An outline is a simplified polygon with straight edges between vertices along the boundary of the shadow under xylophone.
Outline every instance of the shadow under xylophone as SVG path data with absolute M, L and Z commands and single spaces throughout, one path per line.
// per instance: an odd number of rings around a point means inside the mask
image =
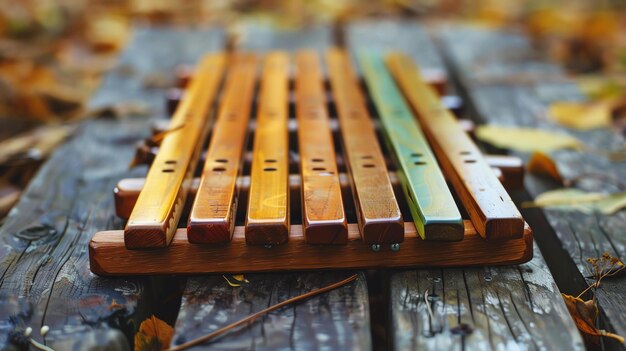
M 529 261 L 532 256 L 532 233 L 501 183 L 520 186 L 523 170 L 520 160 L 499 156 L 483 156 L 464 128 L 441 102 L 436 90 L 423 79 L 413 61 L 400 54 L 361 53 L 357 57 L 364 84 L 359 80 L 350 57 L 340 49 L 331 50 L 325 55 L 326 81 L 319 56 L 313 51 L 300 51 L 293 57 L 293 79 L 289 54 L 273 51 L 262 58 L 254 53 L 208 54 L 199 64 L 173 114 L 167 130 L 157 131 L 159 143 L 144 145 L 138 149 L 139 159 L 151 165 L 146 178 L 122 179 L 114 190 L 117 215 L 128 220 L 125 230 L 101 231 L 93 236 L 89 248 L 91 270 L 99 275 L 184 274 L 320 269 L 514 264 Z

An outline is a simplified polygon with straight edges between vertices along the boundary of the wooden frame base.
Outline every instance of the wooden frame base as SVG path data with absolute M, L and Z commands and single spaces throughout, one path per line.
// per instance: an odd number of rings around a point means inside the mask
M 441 267 L 520 264 L 532 260 L 533 250 L 532 230 L 526 225 L 523 238 L 506 240 L 485 240 L 479 236 L 470 221 L 465 220 L 465 239 L 458 242 L 425 241 L 418 237 L 413 223 L 405 223 L 405 239 L 397 252 L 384 247 L 377 253 L 361 241 L 357 224 L 348 224 L 348 243 L 344 245 L 313 245 L 305 242 L 301 225 L 292 225 L 289 243 L 272 247 L 246 245 L 243 226 L 236 227 L 232 243 L 213 246 L 188 243 L 186 229 L 178 229 L 169 248 L 153 250 L 132 250 L 126 249 L 122 230 L 104 231 L 96 233 L 90 242 L 89 249 L 91 271 L 96 274 L 106 276 L 137 275 L 229 273 L 333 269 L 361 269 L 391 267 Z

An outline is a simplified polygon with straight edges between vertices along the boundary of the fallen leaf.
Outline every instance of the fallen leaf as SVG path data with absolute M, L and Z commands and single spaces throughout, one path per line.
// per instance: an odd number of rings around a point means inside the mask
M 549 156 L 541 152 L 534 152 L 531 156 L 527 164 L 527 168 L 529 172 L 533 174 L 542 176 L 546 176 L 555 180 L 561 184 L 563 184 L 563 178 L 560 173 L 556 164 Z
M 0 165 L 10 162 L 28 158 L 40 160 L 46 157 L 62 142 L 74 132 L 76 126 L 68 125 L 47 125 L 0 142 Z
M 130 27 L 128 19 L 126 17 L 109 13 L 105 13 L 95 16 L 93 16 L 88 23 L 88 27 L 86 33 L 86 37 L 95 50 L 105 52 L 116 51 L 123 47 L 130 33 Z
M 239 287 L 243 285 L 246 285 L 250 283 L 242 274 L 237 274 L 239 275 L 223 275 L 223 277 L 231 287 Z
M 612 104 L 606 101 L 596 102 L 574 102 L 567 101 L 563 102 L 556 102 L 550 105 L 548 112 L 550 119 L 563 126 L 579 130 L 587 130 L 610 127 L 612 124 Z
M 625 93 L 624 86 L 616 81 L 606 76 L 595 75 L 593 76 L 581 76 L 576 78 L 577 87 L 591 100 L 611 100 L 621 98 Z
M 537 196 L 534 201 L 522 203 L 522 207 L 543 207 L 567 211 L 572 211 L 577 210 L 589 214 L 596 212 L 596 211 L 606 215 L 612 215 L 626 206 L 626 192 L 622 192 L 611 194 L 588 192 L 574 188 L 564 188 L 545 192 Z
M 570 149 L 581 150 L 582 146 L 581 142 L 575 138 L 565 134 L 550 132 L 544 130 L 532 128 L 505 127 L 493 125 L 484 125 L 477 128 L 475 134 L 478 139 L 500 148 L 524 152 L 539 152 L 548 153 L 555 150 L 562 149 Z
M 232 275 L 232 277 L 236 280 L 240 282 L 250 283 L 249 280 L 246 279 L 243 274 L 239 274 L 237 275 Z
M 580 298 L 565 294 L 562 294 L 564 300 L 570 314 L 574 320 L 575 324 L 580 331 L 588 337 L 598 337 L 603 336 L 612 338 L 622 343 L 624 342 L 624 338 L 618 335 L 602 330 L 598 329 L 595 327 L 598 316 L 598 309 L 594 301 L 592 300 L 585 301 Z
M 153 315 L 141 323 L 139 330 L 135 335 L 134 342 L 134 351 L 144 351 L 163 350 L 169 347 L 173 334 L 173 328 L 163 321 Z

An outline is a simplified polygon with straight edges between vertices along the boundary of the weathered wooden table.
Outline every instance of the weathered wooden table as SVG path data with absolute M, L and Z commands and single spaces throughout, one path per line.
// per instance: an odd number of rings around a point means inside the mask
M 123 177 L 145 175 L 146 168 L 127 169 L 137 141 L 148 136 L 152 120 L 165 117 L 163 90 L 143 86 L 144 77 L 156 74 L 172 75 L 176 64 L 194 62 L 203 52 L 221 50 L 226 44 L 225 30 L 213 28 L 199 30 L 139 29 L 119 61 L 119 68 L 110 72 L 91 103 L 93 107 L 138 100 L 148 103 L 154 112 L 151 118 L 130 116 L 119 119 L 95 119 L 84 122 L 76 136 L 52 155 L 0 229 L 0 345 L 5 346 L 28 325 L 34 329 L 34 336 L 56 350 L 131 349 L 140 322 L 153 315 L 175 327 L 172 344 L 178 344 L 204 334 L 272 304 L 345 278 L 350 272 L 298 273 L 245 275 L 251 284 L 236 288 L 229 287 L 221 276 L 100 278 L 89 272 L 87 244 L 96 230 L 122 228 L 123 223 L 114 216 L 111 189 Z M 258 322 L 196 349 L 237 350 L 295 349 L 299 350 L 440 349 L 504 350 L 549 349 L 576 350 L 584 348 L 582 339 L 567 311 L 559 291 L 576 294 L 587 286 L 584 259 L 606 251 L 623 258 L 626 211 L 612 217 L 593 216 L 536 210 L 525 213 L 534 228 L 537 247 L 533 261 L 519 266 L 447 269 L 393 270 L 358 272 L 358 281 L 318 297 L 271 313 Z M 557 67 L 538 58 L 522 35 L 460 26 L 436 27 L 429 33 L 416 22 L 390 21 L 366 21 L 347 24 L 340 39 L 352 51 L 363 48 L 400 49 L 410 54 L 422 66 L 448 75 L 470 109 L 468 116 L 483 121 L 554 128 L 542 117 L 551 99 L 580 98 L 577 88 L 566 81 Z M 338 43 L 337 32 L 327 27 L 316 27 L 298 32 L 277 31 L 255 23 L 245 27 L 237 44 L 243 50 L 293 49 L 310 47 L 322 50 Z M 598 294 L 604 327 L 625 335 L 626 319 L 622 302 L 624 277 L 605 282 Z M 589 155 L 560 152 L 553 156 L 568 175 L 600 168 L 621 180 L 626 174 L 626 164 L 610 164 Z M 619 137 L 604 130 L 576 135 L 592 144 L 601 145 L 620 142 Z M 514 195 L 520 200 L 539 193 L 551 185 L 529 175 L 526 184 L 528 191 Z M 533 77 L 521 83 L 504 78 L 520 71 Z M 42 324 L 51 327 L 44 340 L 38 333 Z

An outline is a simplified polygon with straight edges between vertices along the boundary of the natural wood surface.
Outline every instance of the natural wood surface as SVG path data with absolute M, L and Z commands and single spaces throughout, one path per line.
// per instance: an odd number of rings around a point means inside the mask
M 412 222 L 405 223 L 405 239 L 399 252 L 384 247 L 377 253 L 362 241 L 356 224 L 348 224 L 348 240 L 346 245 L 312 245 L 307 243 L 303 235 L 301 225 L 292 225 L 289 243 L 268 248 L 256 245 L 247 245 L 243 227 L 237 226 L 231 242 L 223 245 L 196 245 L 188 242 L 186 229 L 178 229 L 169 247 L 161 250 L 129 250 L 124 245 L 122 231 L 103 231 L 95 234 L 89 245 L 91 271 L 100 275 L 186 274 L 260 272 L 317 269 L 359 269 L 389 267 L 500 265 L 523 263 L 532 258 L 532 231 L 527 227 L 523 238 L 506 240 L 485 240 L 479 236 L 469 221 L 464 221 L 464 239 L 456 242 L 430 241 L 419 238 Z
M 517 266 L 443 269 L 427 269 L 416 271 L 401 271 L 392 273 L 390 280 L 390 299 L 392 319 L 391 332 L 394 350 L 585 350 L 582 340 L 561 299 L 559 291 L 537 247 L 534 260 Z
M 225 33 L 216 29 L 190 30 L 149 29 L 135 28 L 132 38 L 117 64 L 133 74 L 112 70 L 103 77 L 100 89 L 88 103 L 92 109 L 139 101 L 152 111 L 150 117 L 124 116 L 113 119 L 89 119 L 81 123 L 74 136 L 52 154 L 33 179 L 16 207 L 12 210 L 0 229 L 0 349 L 16 350 L 15 345 L 9 346 L 9 334 L 20 334 L 28 326 L 32 327 L 34 338 L 55 350 L 132 350 L 132 341 L 140 322 L 154 314 L 161 319 L 173 323 L 177 307 L 171 300 L 172 287 L 178 288 L 180 280 L 167 277 L 152 279 L 133 277 L 105 278 L 93 275 L 89 270 L 87 246 L 93 232 L 107 228 L 122 229 L 124 223 L 115 217 L 111 188 L 123 177 L 145 177 L 145 166 L 128 171 L 128 165 L 133 156 L 135 143 L 148 135 L 152 120 L 166 118 L 163 103 L 164 90 L 144 87 L 140 82 L 144 77 L 170 72 L 177 64 L 194 62 L 206 52 L 220 49 Z M 44 339 L 39 332 L 42 325 L 50 326 L 50 331 Z
M 287 242 L 289 235 L 289 189 L 288 180 L 289 168 L 288 129 L 287 125 L 288 117 L 288 90 L 289 56 L 284 52 L 273 52 L 266 55 L 263 66 L 263 72 L 259 96 L 259 102 L 257 118 L 257 125 L 254 137 L 253 156 L 250 187 L 246 223 L 246 240 L 249 245 L 275 245 Z
M 453 114 L 443 107 L 435 91 L 422 79 L 418 69 L 408 57 L 400 54 L 393 54 L 388 57 L 389 67 L 421 124 L 438 157 L 439 161 L 469 214 L 472 221 L 480 234 L 487 239 L 519 237 L 523 232 L 524 222 L 520 213 L 502 185 L 491 171 L 481 152 L 457 122 Z
M 367 53 L 360 53 L 357 57 L 371 96 L 380 118 L 384 135 L 393 158 L 398 166 L 398 174 L 415 224 L 419 234 L 424 240 L 435 240 L 454 241 L 463 239 L 463 229 L 461 221 L 461 216 L 443 175 L 425 137 L 385 66 L 382 55 Z
M 225 64 L 225 56 L 221 54 L 209 54 L 198 63 L 196 74 L 171 120 L 170 128 L 178 128 L 165 136 L 161 143 L 159 151 L 147 175 L 144 190 L 139 196 L 125 229 L 125 242 L 128 248 L 143 248 L 166 247 L 169 243 L 177 226 L 187 195 L 186 183 L 191 180 L 209 124 L 210 109 L 222 79 L 222 74 Z
M 534 50 L 531 42 L 521 34 L 501 31 L 492 31 L 464 26 L 452 26 L 440 30 L 440 38 L 459 79 L 460 85 L 474 117 L 483 121 L 501 125 L 539 128 L 575 136 L 591 150 L 619 150 L 624 144 L 624 136 L 613 130 L 604 128 L 587 131 L 575 131 L 553 123 L 546 116 L 550 104 L 559 101 L 584 101 L 585 97 L 575 82 L 569 81 L 566 74 L 556 65 Z M 587 214 L 578 211 L 546 210 L 529 209 L 521 212 L 539 233 L 535 236 L 561 292 L 577 295 L 595 281 L 589 277 L 590 268 L 586 258 L 597 258 L 605 252 L 626 261 L 626 237 L 623 232 L 626 227 L 626 211 L 622 210 L 613 215 Z M 601 192 L 612 192 L 621 191 L 619 183 L 626 179 L 626 162 L 612 162 L 598 152 L 561 150 L 549 154 L 565 179 L 581 179 L 575 186 L 588 191 Z M 625 276 L 617 276 L 603 281 L 595 296 L 600 311 L 599 326 L 622 335 L 626 335 Z M 528 173 L 525 184 L 529 196 L 520 196 L 525 201 L 543 192 L 561 186 L 550 180 Z M 626 350 L 625 346 L 604 338 L 601 346 L 605 349 Z M 513 153 L 527 160 L 529 154 Z M 595 178 L 601 173 L 601 181 Z
M 329 125 L 327 108 L 320 64 L 318 55 L 313 51 L 299 51 L 295 58 L 296 66 L 295 85 L 296 114 L 298 126 L 298 138 L 300 165 L 300 171 L 302 178 L 301 191 L 303 231 L 306 241 L 313 244 L 345 244 L 348 238 L 347 228 L 335 155 L 335 149 Z
M 338 49 L 328 51 L 326 58 L 333 95 L 337 109 L 338 117 L 341 128 L 341 138 L 343 151 L 346 160 L 345 164 L 349 177 L 356 210 L 358 224 L 364 242 L 368 244 L 388 244 L 399 243 L 404 240 L 403 220 L 387 171 L 387 166 L 375 133 L 374 127 L 350 61 L 345 52 Z
M 284 308 L 274 312 L 245 328 L 228 334 L 206 345 L 190 349 L 193 350 L 300 350 L 371 350 L 369 303 L 367 292 L 367 282 L 365 274 L 359 273 L 357 281 L 324 294 Z M 176 322 L 172 344 L 176 345 L 211 332 L 267 307 L 348 277 L 355 272 L 336 271 L 332 272 L 306 272 L 271 274 L 245 274 L 250 283 L 236 288 L 227 285 L 222 276 L 212 275 L 195 277 L 188 282 L 181 304 L 181 311 Z
M 226 83 L 224 88 L 218 116 L 214 126 L 201 177 L 187 226 L 188 230 L 188 239 L 194 243 L 224 243 L 230 241 L 235 223 L 235 216 L 238 196 L 236 186 L 236 180 L 240 172 L 240 166 L 248 133 L 247 127 L 251 110 L 257 67 L 257 60 L 255 54 L 234 54 L 231 60 Z

